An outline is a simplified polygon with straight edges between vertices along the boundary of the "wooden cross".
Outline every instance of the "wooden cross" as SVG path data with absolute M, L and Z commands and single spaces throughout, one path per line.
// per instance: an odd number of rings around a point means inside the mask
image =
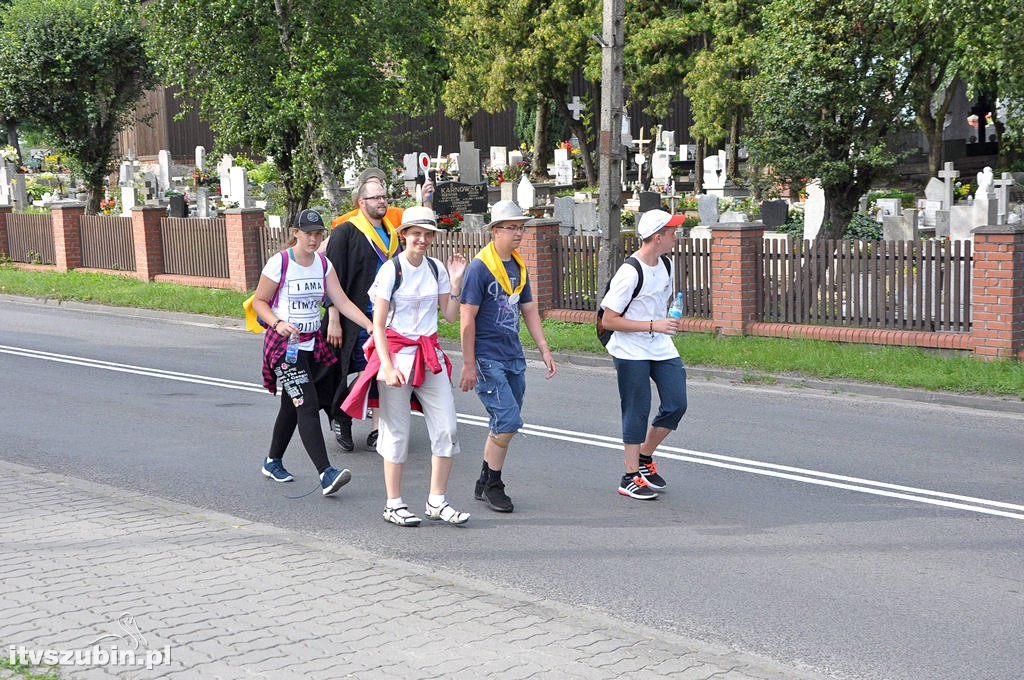
M 638 151 L 640 155 L 644 154 L 644 145 L 649 143 L 653 141 L 652 139 L 644 139 L 644 129 L 642 126 L 639 137 L 633 141 L 638 144 Z

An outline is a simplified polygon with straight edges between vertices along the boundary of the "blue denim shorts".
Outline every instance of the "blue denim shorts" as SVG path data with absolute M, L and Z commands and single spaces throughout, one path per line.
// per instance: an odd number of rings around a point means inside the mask
M 521 411 L 525 389 L 525 377 L 526 363 L 524 358 L 501 361 L 481 358 L 476 360 L 477 376 L 475 390 L 490 417 L 489 426 L 491 432 L 497 434 L 515 432 L 523 426 Z

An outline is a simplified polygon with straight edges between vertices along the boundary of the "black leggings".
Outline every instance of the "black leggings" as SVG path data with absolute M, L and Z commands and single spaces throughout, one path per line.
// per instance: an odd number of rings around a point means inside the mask
M 311 376 L 324 372 L 311 365 L 312 352 L 300 351 L 295 367 L 284 377 L 279 377 L 278 385 L 281 393 L 280 408 L 274 425 L 272 439 L 268 456 L 272 459 L 282 459 L 297 426 L 304 448 L 320 474 L 330 466 L 319 415 L 321 396 L 318 392 L 328 387 L 313 382 Z

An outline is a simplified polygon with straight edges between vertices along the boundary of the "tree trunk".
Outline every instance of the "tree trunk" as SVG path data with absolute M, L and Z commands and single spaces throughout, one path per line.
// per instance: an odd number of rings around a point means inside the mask
M 318 141 L 318 137 L 311 121 L 307 120 L 306 125 L 307 142 L 311 153 L 316 162 L 319 174 L 333 214 L 339 214 L 343 200 L 340 184 L 332 166 L 328 159 L 324 155 Z
M 943 143 L 942 136 L 945 120 L 952 103 L 953 97 L 961 81 L 955 76 L 942 92 L 938 108 L 933 114 L 930 99 L 918 105 L 915 118 L 917 125 L 928 141 L 929 146 L 928 159 L 928 171 L 929 177 L 936 177 L 943 165 Z
M 706 150 L 707 146 L 706 139 L 702 137 L 698 137 L 696 141 L 696 147 L 694 165 L 694 193 L 699 194 L 703 189 L 704 158 L 706 155 Z
M 857 209 L 860 196 L 862 192 L 858 184 L 852 183 L 837 187 L 824 187 L 825 201 L 825 208 L 823 224 L 819 233 L 819 238 L 836 239 L 842 238 L 848 227 L 851 219 Z
M 729 151 L 727 157 L 728 176 L 737 184 L 742 184 L 739 163 L 739 147 L 741 116 L 738 112 L 733 115 L 730 123 L 729 138 Z
M 547 98 L 539 94 L 536 98 L 535 112 L 534 155 L 530 175 L 531 179 L 537 181 L 547 181 L 547 169 L 549 144 L 547 137 L 548 114 L 549 108 Z
M 466 117 L 460 120 L 460 141 L 467 142 L 473 142 L 473 122 L 471 117 Z
M 7 118 L 4 120 L 7 133 L 7 144 L 15 148 L 17 152 L 17 164 L 19 168 L 24 165 L 24 160 L 17 133 L 18 121 L 12 118 Z

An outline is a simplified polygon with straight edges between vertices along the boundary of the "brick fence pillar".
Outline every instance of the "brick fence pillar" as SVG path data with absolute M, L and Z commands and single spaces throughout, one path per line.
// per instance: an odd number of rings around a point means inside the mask
M 134 245 L 137 277 L 143 280 L 152 280 L 158 275 L 164 273 L 164 262 L 161 233 L 161 219 L 167 215 L 166 208 L 158 206 L 145 206 L 136 206 L 131 209 L 133 241 Z
M 9 246 L 7 221 L 7 217 L 12 211 L 12 206 L 7 204 L 0 204 L 0 257 L 7 257 L 10 255 Z
M 57 270 L 62 271 L 74 270 L 81 266 L 81 234 L 80 221 L 85 212 L 85 203 L 74 201 L 60 201 L 52 204 L 51 213 L 55 253 L 55 263 Z
M 710 279 L 713 323 L 715 330 L 725 335 L 743 335 L 750 324 L 758 321 L 760 299 L 764 226 L 761 222 L 753 223 L 721 223 L 711 226 L 711 275 Z
M 975 355 L 981 359 L 1015 358 L 1024 361 L 1024 224 L 981 226 L 973 230 L 974 235 L 971 308 L 972 334 Z
M 541 218 L 530 220 L 526 223 L 526 229 L 518 250 L 528 269 L 532 295 L 541 312 L 555 307 L 557 254 L 556 242 L 559 237 L 559 220 Z
M 258 283 L 264 259 L 259 254 L 259 234 L 265 223 L 265 215 L 263 210 L 258 208 L 239 208 L 225 210 L 230 286 L 234 290 L 245 291 L 255 289 Z

